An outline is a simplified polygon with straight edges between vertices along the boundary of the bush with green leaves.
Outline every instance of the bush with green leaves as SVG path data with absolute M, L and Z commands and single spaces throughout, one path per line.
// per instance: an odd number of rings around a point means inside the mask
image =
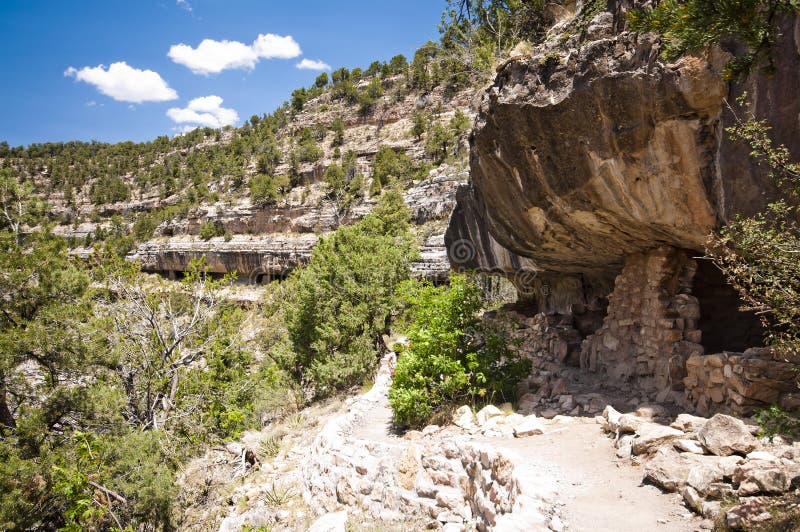
M 212 238 L 223 236 L 225 232 L 224 227 L 220 222 L 214 221 L 207 221 L 201 225 L 200 229 L 198 234 L 201 239 L 205 240 L 209 240 Z
M 416 169 L 413 160 L 408 156 L 404 150 L 396 150 L 388 146 L 382 146 L 378 151 L 375 156 L 373 164 L 373 179 L 378 181 L 382 187 L 397 184 L 404 185 L 414 177 Z
M 290 185 L 288 177 L 280 175 L 274 176 L 263 174 L 257 174 L 251 178 L 248 184 L 251 200 L 254 205 L 264 206 L 276 203 L 283 196 Z
M 629 15 L 631 26 L 635 31 L 651 31 L 659 34 L 665 44 L 662 54 L 666 59 L 673 60 L 687 52 L 695 52 L 723 42 L 727 39 L 733 39 L 745 45 L 746 50 L 728 62 L 724 76 L 729 79 L 748 75 L 753 65 L 762 64 L 768 73 L 776 68 L 771 52 L 778 35 L 779 24 L 783 15 L 800 11 L 800 3 L 796 0 L 663 0 L 654 7 L 633 11 Z
M 793 162 L 791 154 L 784 145 L 775 145 L 770 136 L 771 129 L 766 121 L 756 119 L 749 110 L 746 93 L 738 101 L 747 114 L 727 130 L 733 140 L 746 143 L 751 150 L 751 155 L 767 169 L 782 195 L 778 200 L 770 203 L 765 212 L 749 217 L 738 217 L 709 239 L 707 251 L 739 293 L 746 305 L 758 313 L 769 333 L 767 340 L 777 349 L 796 360 L 800 349 L 800 261 L 796 260 L 800 252 L 800 229 L 798 204 L 800 204 L 800 163 Z
M 480 289 L 475 282 L 465 275 L 451 275 L 449 287 L 435 287 L 427 283 L 409 283 L 405 285 L 405 300 L 409 306 L 410 325 L 407 331 L 409 346 L 399 355 L 389 398 L 396 423 L 416 427 L 424 425 L 448 409 L 465 403 L 474 405 L 497 401 L 513 400 L 516 383 L 530 373 L 530 361 L 519 357 L 512 349 L 507 327 L 497 321 L 482 320 L 479 315 L 482 306 Z
M 408 229 L 410 214 L 399 192 L 385 193 L 375 210 L 356 224 L 339 228 L 331 235 L 322 239 L 314 249 L 309 264 L 295 272 L 288 282 L 290 286 L 285 311 L 289 342 L 273 349 L 273 357 L 301 383 L 312 389 L 313 395 L 320 397 L 351 386 L 358 385 L 371 376 L 378 360 L 381 335 L 387 332 L 389 321 L 400 305 L 396 290 L 400 283 L 410 277 L 410 265 L 417 253 Z
M 323 150 L 317 143 L 313 136 L 313 132 L 311 128 L 305 128 L 301 131 L 299 140 L 296 149 L 296 156 L 300 162 L 315 162 L 322 158 L 324 154 Z

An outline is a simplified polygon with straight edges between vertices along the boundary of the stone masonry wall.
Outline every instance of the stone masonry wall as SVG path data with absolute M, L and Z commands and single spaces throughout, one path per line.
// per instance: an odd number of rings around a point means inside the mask
M 387 393 L 391 378 L 385 359 L 372 389 L 351 402 L 346 413 L 328 422 L 316 437 L 305 459 L 301 474 L 305 483 L 303 497 L 316 514 L 337 511 L 344 505 L 363 516 L 390 522 L 411 515 L 437 520 L 443 525 L 452 523 L 456 526 L 474 526 L 479 530 L 547 530 L 546 518 L 551 505 L 545 500 L 548 494 L 536 485 L 537 479 L 526 469 L 521 460 L 486 443 L 471 441 L 467 436 L 456 436 L 442 440 L 433 438 L 426 428 L 417 440 L 389 439 L 382 441 L 359 439 L 351 433 L 359 421 L 369 416 Z
M 648 252 L 633 255 L 628 258 L 609 298 L 608 312 L 601 328 L 583 342 L 580 359 L 581 369 L 605 374 L 610 384 L 621 386 L 632 386 L 653 396 L 655 400 L 680 403 L 683 398 L 683 379 L 685 375 L 685 362 L 689 357 L 703 354 L 699 324 L 700 310 L 698 300 L 691 295 L 691 284 L 696 268 L 695 262 L 683 251 L 668 247 L 660 247 Z
M 686 362 L 687 375 L 683 380 L 686 389 L 685 396 L 686 405 L 694 408 L 697 413 L 704 416 L 715 413 L 730 413 L 741 416 L 748 416 L 761 409 L 777 404 L 788 409 L 796 409 L 800 404 L 796 395 L 796 365 L 773 355 L 769 348 L 753 348 L 741 353 L 726 352 L 704 356 L 692 356 Z
M 520 319 L 520 328 L 514 335 L 521 340 L 519 352 L 533 362 L 533 374 L 523 383 L 520 391 L 537 390 L 536 398 L 564 392 L 563 380 L 574 378 L 574 367 L 580 365 L 581 371 L 599 376 L 604 384 L 661 403 L 673 403 L 702 415 L 721 413 L 749 416 L 761 409 L 777 404 L 789 410 L 800 408 L 800 395 L 797 384 L 796 364 L 776 355 L 768 348 L 753 347 L 741 353 L 727 351 L 706 356 L 700 327 L 701 303 L 691 292 L 705 279 L 695 275 L 698 264 L 683 251 L 666 246 L 628 257 L 609 298 L 607 312 L 600 325 L 603 306 L 596 302 L 592 305 L 573 305 L 567 313 L 540 313 Z M 740 327 L 743 322 L 732 318 L 728 308 L 724 317 L 709 316 L 705 319 L 725 319 L 729 327 Z M 733 330 L 722 336 L 735 343 L 739 331 Z M 720 301 L 711 301 L 709 308 L 720 310 Z M 727 330 L 721 324 L 717 335 Z

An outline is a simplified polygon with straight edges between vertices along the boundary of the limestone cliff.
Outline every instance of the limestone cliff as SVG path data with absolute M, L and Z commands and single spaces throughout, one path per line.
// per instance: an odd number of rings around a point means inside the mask
M 749 158 L 747 147 L 729 141 L 723 129 L 735 120 L 726 103 L 748 89 L 757 116 L 774 123 L 775 140 L 800 155 L 800 139 L 796 134 L 800 105 L 797 95 L 800 79 L 800 22 L 787 20 L 778 48 L 780 71 L 772 78 L 756 75 L 742 84 L 728 84 L 718 75 L 729 55 L 720 49 L 701 57 L 686 57 L 670 65 L 659 60 L 660 45 L 656 37 L 624 31 L 624 12 L 602 12 L 589 22 L 584 43 L 568 36 L 575 20 L 563 22 L 552 30 L 547 42 L 529 56 L 516 56 L 500 69 L 493 86 L 485 91 L 471 141 L 471 184 L 459 194 L 459 204 L 448 231 L 448 243 L 464 240 L 474 243 L 475 260 L 469 265 L 515 271 L 511 254 L 531 260 L 543 271 L 617 273 L 627 255 L 663 244 L 700 251 L 710 230 L 739 213 L 751 213 L 762 208 L 772 189 L 764 171 Z
M 762 331 L 755 315 L 739 311 L 741 301 L 711 262 L 699 260 L 709 233 L 736 215 L 759 212 L 776 193 L 767 172 L 750 157 L 748 146 L 730 141 L 724 130 L 745 113 L 733 102 L 746 90 L 755 115 L 773 125 L 773 141 L 787 146 L 795 158 L 800 157 L 800 19 L 784 20 L 774 51 L 779 69 L 771 78 L 756 72 L 743 82 L 725 82 L 720 74 L 731 53 L 719 48 L 669 64 L 660 59 L 661 44 L 656 36 L 637 34 L 626 30 L 626 11 L 645 2 L 610 1 L 607 10 L 593 15 L 591 2 L 554 26 L 541 46 L 514 56 L 499 68 L 494 84 L 484 92 L 471 138 L 470 183 L 458 191 L 456 208 L 444 238 L 453 267 L 502 274 L 512 279 L 528 305 L 523 312 L 558 314 L 558 327 L 536 325 L 525 331 L 526 353 L 543 374 L 576 377 L 568 366 L 579 366 L 580 373 L 600 376 L 600 383 L 640 391 L 643 399 L 674 402 L 701 412 L 728 411 L 745 414 L 778 400 L 790 405 L 794 382 L 773 376 L 786 374 L 782 362 L 760 347 Z M 705 358 L 719 352 L 740 352 L 742 356 L 714 355 L 713 361 L 730 361 L 722 372 L 705 371 Z M 583 328 L 586 315 L 594 328 Z M 553 369 L 554 352 L 561 365 Z

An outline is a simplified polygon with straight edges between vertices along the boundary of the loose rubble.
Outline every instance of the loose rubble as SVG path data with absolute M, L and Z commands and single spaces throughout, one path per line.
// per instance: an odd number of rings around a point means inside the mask
M 800 484 L 800 443 L 791 444 L 755 438 L 752 428 L 741 420 L 724 414 L 717 414 L 709 419 L 682 413 L 668 426 L 637 419 L 637 414 L 622 414 L 609 405 L 597 420 L 605 431 L 613 436 L 618 451 L 617 456 L 645 462 L 644 479 L 667 491 L 680 493 L 689 509 L 709 519 L 722 519 L 729 528 L 737 529 L 770 519 L 768 495 L 777 496 L 787 494 Z M 732 500 L 739 501 L 730 508 Z

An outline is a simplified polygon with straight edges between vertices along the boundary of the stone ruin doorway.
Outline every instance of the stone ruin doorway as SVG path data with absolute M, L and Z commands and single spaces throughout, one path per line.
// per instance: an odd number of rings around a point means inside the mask
M 698 299 L 700 310 L 699 327 L 702 333 L 701 343 L 707 355 L 724 352 L 743 352 L 749 348 L 764 346 L 764 330 L 758 317 L 754 312 L 742 310 L 743 303 L 736 290 L 728 283 L 720 269 L 711 260 L 697 259 L 697 268 L 692 285 L 692 294 Z

